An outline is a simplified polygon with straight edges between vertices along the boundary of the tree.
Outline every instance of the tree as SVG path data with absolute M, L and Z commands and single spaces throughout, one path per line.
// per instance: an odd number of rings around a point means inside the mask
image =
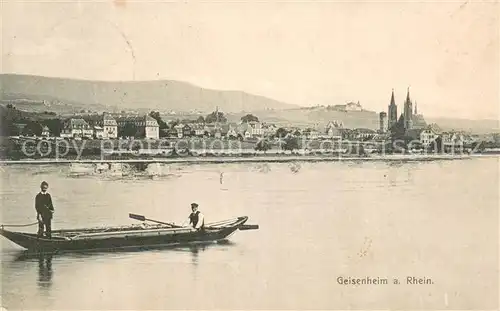
M 60 136 L 61 130 L 62 132 L 63 125 L 60 119 L 48 119 L 44 121 L 43 120 L 43 124 L 48 127 L 51 134 L 51 135 L 56 136 Z
M 180 124 L 180 120 L 178 118 L 177 120 L 173 120 L 169 122 L 168 126 L 171 130 L 172 129 L 179 124 Z
M 292 151 L 296 149 L 299 149 L 299 141 L 297 137 L 290 136 L 286 138 L 285 141 L 284 145 L 281 147 L 285 150 L 289 150 Z
M 119 134 L 119 136 L 124 137 L 133 137 L 137 136 L 138 132 L 137 126 L 133 123 L 130 122 L 126 123 L 124 127 L 120 129 Z
M 215 111 L 210 114 L 206 116 L 205 121 L 207 123 L 213 123 L 218 121 L 219 122 L 224 123 L 228 121 L 222 112 L 215 112 Z
M 258 151 L 266 151 L 270 149 L 271 149 L 271 144 L 266 139 L 262 139 L 258 141 L 255 146 L 254 149 Z
M 259 122 L 259 121 L 258 117 L 255 116 L 251 114 L 248 114 L 242 117 L 241 118 L 241 122 L 245 123 L 252 122 Z
M 282 128 L 278 128 L 278 130 L 276 132 L 276 137 L 285 137 L 288 133 L 288 131 L 286 129 Z
M 28 121 L 28 122 L 22 131 L 23 135 L 30 136 L 41 136 L 42 131 L 42 127 L 38 122 L 32 121 Z
M 205 122 L 205 118 L 203 116 L 199 116 L 196 121 L 196 123 L 199 123 L 204 124 Z
M 168 127 L 167 125 L 162 119 L 159 112 L 155 111 L 151 111 L 149 115 L 150 116 L 156 120 L 159 126 L 159 129 L 164 129 Z

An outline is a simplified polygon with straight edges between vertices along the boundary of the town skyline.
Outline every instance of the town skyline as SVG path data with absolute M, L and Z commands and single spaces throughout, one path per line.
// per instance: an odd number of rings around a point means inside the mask
M 6 0 L 3 4 L 4 16 L 2 72 L 99 81 L 149 81 L 169 79 L 186 82 L 203 88 L 221 90 L 237 90 L 300 106 L 332 105 L 359 100 L 367 110 L 378 111 L 387 106 L 390 90 L 395 89 L 396 103 L 402 104 L 408 85 L 426 116 L 471 119 L 498 119 L 498 29 L 497 3 L 390 3 L 384 4 L 358 3 L 224 3 L 220 4 L 107 2 L 93 3 L 19 3 Z M 22 13 L 26 18 L 15 18 Z

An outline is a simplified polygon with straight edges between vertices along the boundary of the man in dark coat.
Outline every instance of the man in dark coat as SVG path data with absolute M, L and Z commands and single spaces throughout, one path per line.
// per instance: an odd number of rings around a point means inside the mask
M 35 197 L 35 207 L 37 214 L 37 218 L 39 226 L 38 236 L 42 236 L 45 230 L 46 237 L 51 238 L 51 222 L 54 212 L 54 208 L 50 194 L 47 192 L 48 186 L 47 182 L 43 181 L 40 186 L 41 190 Z

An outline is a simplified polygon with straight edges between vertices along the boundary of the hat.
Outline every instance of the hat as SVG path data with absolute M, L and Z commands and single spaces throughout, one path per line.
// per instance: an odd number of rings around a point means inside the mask
M 41 185 L 39 186 L 41 187 L 45 186 L 44 185 L 48 187 L 49 186 L 47 182 L 46 181 L 42 181 Z
M 198 207 L 198 204 L 196 203 L 191 203 L 191 207 L 193 208 L 194 207 Z

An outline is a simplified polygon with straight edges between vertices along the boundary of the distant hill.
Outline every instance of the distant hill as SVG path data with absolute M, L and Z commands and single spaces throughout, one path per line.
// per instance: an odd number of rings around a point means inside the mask
M 499 133 L 500 131 L 499 120 L 488 119 L 476 120 L 463 119 L 445 118 L 427 118 L 427 122 L 439 124 L 440 128 L 446 131 L 455 130 L 461 131 L 472 132 L 479 134 L 485 134 L 495 132 Z
M 117 82 L 92 81 L 24 75 L 2 74 L 0 78 L 0 100 L 17 99 L 46 100 L 52 109 L 71 111 L 83 109 L 102 110 L 156 110 L 165 111 L 169 110 L 184 111 L 196 110 L 206 112 L 213 111 L 217 105 L 221 111 L 230 112 L 235 112 L 265 109 L 284 109 L 298 107 L 271 99 L 238 91 L 224 91 L 205 89 L 188 83 L 170 80 Z
M 328 122 L 336 120 L 343 122 L 345 128 L 367 128 L 375 130 L 379 129 L 379 115 L 377 112 L 365 110 L 361 111 L 351 111 L 345 112 L 328 109 L 324 107 L 312 107 L 308 108 L 304 108 L 281 110 L 283 111 L 254 111 L 253 113 L 262 121 L 284 125 L 290 124 L 303 127 L 307 127 L 316 125 L 322 129 Z M 476 120 L 445 118 L 428 118 L 424 117 L 427 124 L 437 123 L 443 131 L 449 131 L 453 130 L 471 132 L 479 134 L 484 134 L 496 132 L 500 132 L 498 120 Z M 244 114 L 237 114 L 228 117 L 228 119 L 238 120 Z
M 345 112 L 327 109 L 324 107 L 315 107 L 313 108 L 306 108 L 290 109 L 278 111 L 271 111 L 267 110 L 261 111 L 254 111 L 253 113 L 260 118 L 261 121 L 270 122 L 285 125 L 289 124 L 301 127 L 306 127 L 313 126 L 324 127 L 328 122 L 336 120 L 339 121 L 343 121 L 344 127 L 351 128 L 360 128 L 379 129 L 378 113 L 371 111 L 355 111 Z
M 143 113 L 153 110 L 164 112 L 170 111 L 187 112 L 174 115 L 162 114 L 166 119 L 189 118 L 189 112 L 196 111 L 206 114 L 214 110 L 216 106 L 225 113 L 230 121 L 239 121 L 240 117 L 250 112 L 257 116 L 263 121 L 283 126 L 290 125 L 304 127 L 315 126 L 322 127 L 332 120 L 342 121 L 345 127 L 379 129 L 378 113 L 373 111 L 341 111 L 324 107 L 300 107 L 271 99 L 238 91 L 222 91 L 205 89 L 188 83 L 168 80 L 157 81 L 110 82 L 92 81 L 24 75 L 0 74 L 0 100 L 3 105 L 12 101 L 17 109 L 43 113 L 47 111 L 63 114 L 90 110 L 99 112 L 108 111 L 134 110 Z M 436 123 L 444 130 L 461 130 L 474 132 L 478 134 L 496 132 L 500 132 L 498 120 L 473 120 L 446 118 L 425 118 L 428 124 Z M 346 108 L 347 104 L 334 106 Z M 199 117 L 195 113 L 192 118 Z

